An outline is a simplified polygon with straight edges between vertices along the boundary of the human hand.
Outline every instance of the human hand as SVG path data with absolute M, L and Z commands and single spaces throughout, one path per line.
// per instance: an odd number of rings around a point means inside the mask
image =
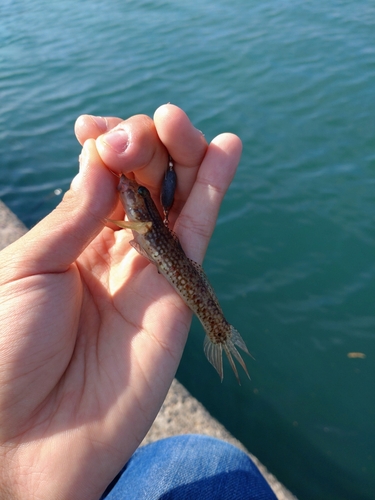
M 139 184 L 147 186 L 156 202 L 169 155 L 174 159 L 178 182 L 174 205 L 170 213 L 169 220 L 189 257 L 201 263 L 214 227 L 220 204 L 234 174 L 241 152 L 241 142 L 233 134 L 221 134 L 208 146 L 203 135 L 194 128 L 183 111 L 173 105 L 164 105 L 155 112 L 154 120 L 139 114 L 123 122 L 117 118 L 107 118 L 102 123 L 92 116 L 81 116 L 76 123 L 76 135 L 83 146 L 79 172 L 60 205 L 22 238 L 0 253 L 0 460 L 1 480 L 0 491 L 4 498 L 61 499 L 96 499 L 134 452 L 151 425 L 165 397 L 179 363 L 190 325 L 191 313 L 164 278 L 129 245 L 130 232 L 104 226 L 104 218 L 120 219 L 124 214 L 116 194 L 117 178 L 111 173 L 133 175 Z M 123 148 L 113 142 L 122 136 Z

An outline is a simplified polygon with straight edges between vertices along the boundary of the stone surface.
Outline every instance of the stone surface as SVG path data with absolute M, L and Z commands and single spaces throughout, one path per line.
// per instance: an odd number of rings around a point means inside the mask
M 141 445 L 147 444 L 166 437 L 181 434 L 192 433 L 209 435 L 226 441 L 238 447 L 247 453 L 257 465 L 275 493 L 279 500 L 297 500 L 261 463 L 257 458 L 250 454 L 242 444 L 237 440 L 216 420 L 208 412 L 178 381 L 174 380 L 163 405 L 154 423 Z M 0 251 L 21 236 L 28 230 L 23 224 L 8 208 L 0 199 Z
M 0 250 L 4 248 L 10 244 L 24 234 L 27 230 L 26 226 L 22 223 L 12 211 L 0 200 Z

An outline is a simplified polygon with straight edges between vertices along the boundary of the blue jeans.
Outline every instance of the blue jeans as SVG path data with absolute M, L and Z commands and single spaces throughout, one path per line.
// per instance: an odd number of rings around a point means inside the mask
M 122 471 L 112 482 L 103 495 L 101 499 L 112 500 L 234 500 L 276 500 L 276 497 L 256 466 L 246 454 L 237 448 L 223 441 L 211 437 L 200 435 L 182 435 L 164 439 L 140 448 L 136 451 Z

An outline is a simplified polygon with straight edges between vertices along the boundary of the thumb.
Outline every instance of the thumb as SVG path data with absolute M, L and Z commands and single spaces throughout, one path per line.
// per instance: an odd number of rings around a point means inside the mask
M 25 277 L 32 274 L 65 272 L 98 233 L 102 230 L 104 223 L 104 218 L 109 216 L 117 203 L 116 190 L 117 179 L 108 169 L 102 161 L 98 153 L 93 139 L 89 139 L 84 144 L 80 158 L 80 171 L 73 180 L 70 188 L 59 205 L 46 217 L 19 240 L 7 248 L 13 269 L 11 273 L 13 278 Z

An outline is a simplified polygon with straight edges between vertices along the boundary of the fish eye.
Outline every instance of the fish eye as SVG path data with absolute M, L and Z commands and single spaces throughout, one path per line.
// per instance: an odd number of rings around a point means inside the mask
M 147 188 L 146 188 L 143 186 L 139 186 L 138 189 L 138 194 L 139 194 L 143 197 L 147 196 L 148 192 Z

